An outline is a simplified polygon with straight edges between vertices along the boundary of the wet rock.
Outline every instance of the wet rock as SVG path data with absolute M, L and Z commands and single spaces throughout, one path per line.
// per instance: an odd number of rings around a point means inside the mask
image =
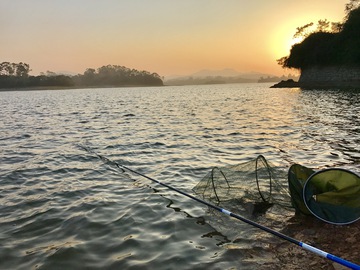
M 290 79 L 285 81 L 283 80 L 280 82 L 270 87 L 273 88 L 291 88 L 300 87 L 298 82 L 293 81 L 295 80 Z

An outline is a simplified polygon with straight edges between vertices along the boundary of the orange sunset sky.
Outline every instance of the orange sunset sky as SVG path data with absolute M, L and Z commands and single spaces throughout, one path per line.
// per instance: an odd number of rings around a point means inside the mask
M 205 69 L 215 70 L 229 68 L 242 72 L 256 71 L 278 75 L 286 74 L 292 71 L 282 69 L 276 62 L 277 59 L 288 54 L 292 43 L 292 37 L 297 27 L 326 18 L 330 21 L 342 21 L 347 0 L 304 0 L 300 1 L 290 0 L 121 0 L 0 0 L 0 62 L 24 62 L 29 64 L 33 75 L 48 71 L 82 73 L 88 68 L 95 68 L 108 64 L 121 65 L 131 68 L 156 72 L 161 76 L 186 75 Z

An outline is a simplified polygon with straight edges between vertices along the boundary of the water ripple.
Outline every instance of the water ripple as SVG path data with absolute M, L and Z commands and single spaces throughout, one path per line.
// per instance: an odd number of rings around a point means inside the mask
M 272 162 L 284 167 L 296 162 L 314 168 L 341 166 L 360 172 L 360 144 L 359 93 L 332 91 L 307 91 L 284 89 L 270 89 L 263 84 L 235 85 L 102 89 L 88 89 L 49 91 L 1 92 L 0 109 L 4 122 L 0 129 L 0 181 L 1 185 L 0 196 L 0 269 L 231 269 L 253 269 L 265 262 L 273 262 L 270 245 L 278 240 L 245 224 L 229 219 L 225 220 L 185 197 L 121 171 L 110 163 L 102 163 L 97 156 L 84 151 L 77 145 L 87 145 L 95 152 L 187 192 L 207 173 L 210 167 L 241 163 L 262 154 Z M 284 223 L 293 214 L 274 207 L 266 216 L 250 217 L 272 228 L 281 229 Z

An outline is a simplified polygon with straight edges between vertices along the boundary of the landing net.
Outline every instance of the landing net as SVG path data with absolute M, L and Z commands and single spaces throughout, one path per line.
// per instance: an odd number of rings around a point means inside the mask
M 262 203 L 277 204 L 286 207 L 291 207 L 291 200 L 287 185 L 287 170 L 282 168 L 277 167 L 273 164 L 266 160 L 264 156 L 261 155 L 254 159 L 240 164 L 221 167 L 213 167 L 209 173 L 193 188 L 193 191 L 204 200 L 220 205 L 224 203 L 237 201 L 241 204 L 248 203 Z

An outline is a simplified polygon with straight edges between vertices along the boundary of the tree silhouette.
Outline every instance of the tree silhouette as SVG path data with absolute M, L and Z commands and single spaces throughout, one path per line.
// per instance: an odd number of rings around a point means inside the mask
M 0 63 L 0 75 L 11 76 L 23 77 L 27 77 L 30 71 L 30 68 L 28 64 L 20 62 L 21 63 L 17 63 L 4 62 Z
M 288 56 L 283 57 L 277 60 L 278 63 L 285 68 L 293 68 L 302 70 L 307 68 L 316 66 L 319 67 L 339 65 L 344 66 L 355 66 L 360 67 L 360 0 L 350 0 L 351 8 L 347 6 L 350 10 L 346 17 L 344 23 L 331 24 L 333 29 L 338 31 L 333 31 L 329 30 L 330 22 L 326 20 L 318 20 L 317 31 L 316 31 L 306 35 L 305 39 L 300 43 L 293 45 Z M 313 24 L 308 24 L 297 28 L 296 36 L 304 35 L 305 31 Z
M 78 84 L 86 86 L 112 86 L 135 85 L 163 85 L 161 77 L 156 73 L 151 73 L 147 71 L 139 71 L 135 69 L 131 69 L 123 66 L 115 65 L 108 65 L 100 67 L 96 71 L 95 69 L 89 68 L 85 71 L 83 75 L 78 75 L 76 80 Z
M 0 88 L 11 88 L 34 87 L 70 87 L 77 86 L 81 87 L 112 86 L 160 86 L 164 84 L 160 76 L 156 73 L 151 73 L 147 71 L 139 71 L 135 69 L 130 69 L 126 67 L 117 65 L 111 65 L 103 66 L 97 69 L 89 68 L 85 70 L 84 74 L 71 77 L 64 75 L 59 75 L 53 72 L 49 71 L 42 73 L 38 76 L 29 76 L 30 68 L 28 64 L 22 62 L 18 63 L 2 62 L 0 65 Z

